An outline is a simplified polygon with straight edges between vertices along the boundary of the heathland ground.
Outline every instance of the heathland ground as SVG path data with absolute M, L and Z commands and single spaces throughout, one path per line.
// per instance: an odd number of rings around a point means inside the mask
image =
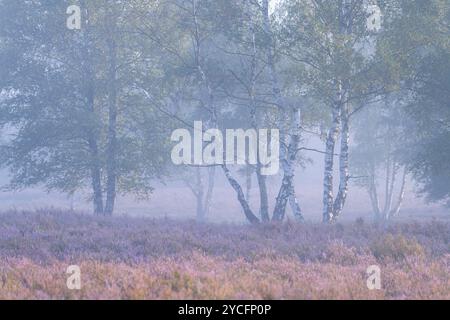
M 0 299 L 195 299 L 450 299 L 450 223 L 436 220 L 416 222 L 405 222 L 387 225 L 376 225 L 360 219 L 355 222 L 331 225 L 286 223 L 255 226 L 232 224 L 200 224 L 193 221 L 122 217 L 105 218 L 79 213 L 54 210 L 41 210 L 36 212 L 10 211 L 0 214 Z M 69 276 L 66 272 L 68 265 L 78 265 L 81 271 L 81 290 L 68 290 L 66 283 Z M 372 265 L 380 266 L 381 273 L 381 290 L 369 290 L 367 286 L 367 268 Z

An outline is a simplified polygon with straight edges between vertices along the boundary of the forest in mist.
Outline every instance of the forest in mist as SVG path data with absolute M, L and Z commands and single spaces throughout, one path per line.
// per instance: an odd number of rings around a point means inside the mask
M 4 190 L 22 190 L 29 187 L 39 187 L 72 195 L 81 190 L 92 203 L 93 211 L 100 215 L 113 215 L 118 195 L 134 195 L 136 199 L 150 199 L 154 189 L 177 181 L 195 201 L 195 215 L 201 220 L 210 215 L 212 198 L 223 197 L 236 202 L 248 222 L 282 221 L 290 209 L 296 219 L 303 220 L 302 201 L 295 190 L 303 184 L 297 179 L 299 170 L 307 171 L 313 156 L 321 162 L 315 161 L 315 174 L 321 182 L 322 199 L 317 198 L 324 223 L 340 219 L 351 185 L 366 191 L 375 219 L 389 220 L 399 214 L 408 182 L 415 185 L 414 191 L 428 200 L 447 203 L 450 190 L 449 151 L 450 15 L 448 1 L 291 1 L 174 1 L 82 1 L 72 6 L 70 1 L 38 1 L 20 2 L 3 0 L 1 4 L 1 77 L 0 124 L 2 128 L 1 164 L 5 171 Z M 217 147 L 223 139 L 207 133 L 231 129 L 242 130 L 244 145 L 242 154 L 237 151 L 237 162 L 227 160 L 207 163 L 189 150 L 181 150 L 181 161 L 176 162 L 173 157 L 177 137 L 172 133 L 183 128 L 210 138 L 201 142 L 200 157 L 208 147 L 212 155 L 231 150 Z M 273 128 L 279 130 L 276 176 L 263 174 L 268 166 L 260 160 L 264 145 L 253 147 L 251 129 L 255 132 Z M 267 183 L 277 185 L 269 196 Z M 249 202 L 253 188 L 258 201 Z
M 399 214 L 408 184 L 414 185 L 414 192 L 429 201 L 447 203 L 450 190 L 449 151 L 450 17 L 449 1 L 312 1 L 300 0 L 278 1 L 166 0 L 154 1 L 32 1 L 22 2 L 3 0 L 1 6 L 0 50 L 1 66 L 0 125 L 2 129 L 1 158 L 4 192 L 36 187 L 69 195 L 82 191 L 97 215 L 113 215 L 118 195 L 133 195 L 135 199 L 150 199 L 154 190 L 174 183 L 183 186 L 195 204 L 195 214 L 200 221 L 211 214 L 211 204 L 216 196 L 236 202 L 248 222 L 282 221 L 289 210 L 298 220 L 303 220 L 302 200 L 296 189 L 303 187 L 298 171 L 307 172 L 313 156 L 316 180 L 323 196 L 315 198 L 325 223 L 340 219 L 352 186 L 365 190 L 375 219 L 389 220 Z M 196 161 L 184 149 L 181 163 L 173 162 L 174 130 L 183 128 L 192 131 L 242 130 L 246 145 L 235 163 L 227 160 L 210 165 Z M 252 148 L 250 130 L 272 129 L 280 130 L 277 177 L 262 174 L 267 166 L 261 160 L 262 145 L 255 147 L 256 162 L 251 162 Z M 219 137 L 213 136 L 200 147 L 219 154 Z M 250 193 L 259 200 L 250 202 Z M 193 126 L 201 121 L 201 129 Z M 268 195 L 268 183 L 273 191 Z
M 163 299 L 167 298 L 344 299 L 450 298 L 450 213 L 450 0 L 4 0 L 0 0 L 0 233 L 0 273 L 4 278 L 0 298 L 98 298 Z M 87 281 L 82 291 L 68 292 L 59 270 L 73 263 L 83 266 Z M 387 280 L 379 291 L 367 290 L 365 270 L 370 265 L 380 265 Z M 120 281 L 111 281 L 98 273 L 122 277 Z

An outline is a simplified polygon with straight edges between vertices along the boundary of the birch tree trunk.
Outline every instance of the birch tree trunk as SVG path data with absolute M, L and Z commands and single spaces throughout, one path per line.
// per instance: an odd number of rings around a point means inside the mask
M 260 213 L 261 221 L 266 222 L 270 222 L 268 195 L 267 191 L 266 178 L 262 173 L 262 168 L 260 159 L 259 150 L 258 149 L 257 156 L 257 162 L 255 171 L 257 179 L 259 192 L 260 204 Z M 258 128 L 256 116 L 256 105 L 253 93 L 253 89 L 252 88 L 251 98 L 252 104 L 251 117 L 252 125 L 253 129 L 257 130 Z
M 197 14 L 198 14 L 197 0 L 191 0 L 192 8 L 192 15 L 194 26 L 193 33 L 194 53 L 195 67 L 201 79 L 203 85 L 207 92 L 206 104 L 209 108 L 211 116 L 211 126 L 214 128 L 218 128 L 217 113 L 216 107 L 214 101 L 214 93 L 209 79 L 203 68 L 201 58 L 202 53 L 201 46 L 201 37 L 200 32 L 201 32 Z M 246 199 L 241 186 L 236 179 L 234 179 L 230 171 L 224 163 L 221 167 L 228 181 L 237 194 L 237 197 L 247 219 L 252 223 L 259 223 L 259 219 L 254 215 Z M 226 158 L 224 153 L 224 159 Z
M 257 118 L 257 104 L 255 96 L 255 92 L 257 76 L 257 50 L 256 43 L 255 24 L 253 20 L 251 21 L 252 39 L 252 50 L 253 48 L 251 63 L 250 75 L 251 83 L 249 92 L 250 96 L 251 106 L 250 115 L 252 128 L 256 130 L 259 128 Z M 258 148 L 257 153 L 257 162 L 255 172 L 256 174 L 259 192 L 260 206 L 260 217 L 261 221 L 266 222 L 270 222 L 268 195 L 267 191 L 266 178 L 262 173 L 262 168 L 260 158 L 260 153 Z
M 246 165 L 245 171 L 246 185 L 246 198 L 249 203 L 250 201 L 252 185 L 252 174 L 251 169 L 249 165 Z
M 398 198 L 396 203 L 394 207 L 390 212 L 389 216 L 390 218 L 398 216 L 402 204 L 404 199 L 405 191 L 406 179 L 407 173 L 407 169 L 405 166 L 403 172 L 402 176 L 402 180 Z
M 274 210 L 273 219 L 275 221 L 281 221 L 284 219 L 287 202 L 289 201 L 293 213 L 297 220 L 302 221 L 304 220 L 298 201 L 295 195 L 294 180 L 295 172 L 294 174 L 294 169 L 296 157 L 299 147 L 300 140 L 301 120 L 301 113 L 299 108 L 293 110 L 291 118 L 291 127 L 290 132 L 291 134 L 287 150 L 285 149 L 285 154 L 283 155 L 281 163 L 284 174 L 283 175 L 282 184 L 277 197 Z
M 333 204 L 334 206 L 333 181 L 334 158 L 335 148 L 336 143 L 339 133 L 339 129 L 341 121 L 340 114 L 340 108 L 338 104 L 335 104 L 332 108 L 332 125 L 327 134 L 326 140 L 324 166 L 323 194 L 323 222 L 331 222 L 333 219 Z
M 386 217 L 388 219 L 390 219 L 390 216 L 392 208 L 393 196 L 394 190 L 397 174 L 398 168 L 396 162 L 394 161 L 396 160 L 392 161 L 391 175 L 391 179 L 390 183 L 389 192 L 387 196 L 387 200 Z
M 387 218 L 388 202 L 390 185 L 391 171 L 391 163 L 390 150 L 388 150 L 388 155 L 386 160 L 385 177 L 385 192 L 384 190 L 385 195 L 383 213 L 383 220 L 386 220 Z
M 209 215 L 210 211 L 212 198 L 213 196 L 213 192 L 215 184 L 215 174 L 216 170 L 215 167 L 210 167 L 208 170 L 208 186 L 204 202 L 203 210 L 205 218 Z
M 303 214 L 298 200 L 296 196 L 294 183 L 295 169 L 296 160 L 298 151 L 300 146 L 301 132 L 301 112 L 300 108 L 295 108 L 293 111 L 293 116 L 291 130 L 291 137 L 290 144 L 288 150 L 288 165 L 287 172 L 292 171 L 292 176 L 290 182 L 290 186 L 289 201 L 292 212 L 297 221 L 303 222 L 304 220 Z
M 393 161 L 390 154 L 386 160 L 385 177 L 385 202 L 382 212 L 379 207 L 379 200 L 375 180 L 376 174 L 375 170 L 371 167 L 370 178 L 367 187 L 376 221 L 386 221 L 398 215 L 399 212 L 404 199 L 407 173 L 406 167 L 403 168 L 401 182 L 397 199 L 394 205 L 393 200 L 395 192 L 396 177 L 400 169 L 395 161 Z
M 258 224 L 260 221 L 252 211 L 247 201 L 246 201 L 244 193 L 239 183 L 234 179 L 226 165 L 222 165 L 222 168 L 228 181 L 235 191 L 237 195 L 238 200 L 243 210 L 245 215 L 249 222 L 253 224 Z
M 196 168 L 196 191 L 195 193 L 197 201 L 197 220 L 204 223 L 205 219 L 204 205 L 203 203 L 204 193 L 202 179 L 201 175 L 200 168 Z
M 281 161 L 283 172 L 283 177 L 281 186 L 277 196 L 272 219 L 274 221 L 282 221 L 285 216 L 287 202 L 290 198 L 294 209 L 294 215 L 303 221 L 303 219 L 298 201 L 295 197 L 295 189 L 293 183 L 295 173 L 294 170 L 295 160 L 300 139 L 301 117 L 300 108 L 293 109 L 294 114 L 291 118 L 291 126 L 290 139 L 287 147 L 283 142 L 281 149 L 283 155 Z M 283 98 L 275 64 L 275 45 L 270 21 L 269 4 L 268 0 L 262 0 L 263 22 L 263 26 L 265 34 L 267 38 L 268 45 L 267 50 L 267 58 L 269 70 L 269 76 L 273 94 L 276 103 L 282 112 L 284 112 L 289 119 L 289 112 L 286 104 Z M 285 142 L 286 133 L 281 132 L 281 139 Z
M 257 156 L 257 162 L 255 171 L 257 179 L 259 192 L 260 204 L 260 213 L 261 221 L 266 222 L 270 221 L 269 212 L 268 194 L 267 193 L 266 177 L 262 173 L 262 168 L 260 158 L 260 153 L 258 149 Z M 258 130 L 258 127 L 256 115 L 256 103 L 254 95 L 254 90 L 255 82 L 254 84 L 253 74 L 255 66 L 253 61 L 252 72 L 252 87 L 250 91 L 251 107 L 251 124 L 253 129 Z M 253 36 L 253 43 L 255 40 Z M 254 53 L 254 59 L 256 54 Z
M 369 196 L 371 201 L 372 209 L 375 215 L 375 219 L 379 221 L 380 217 L 379 201 L 376 183 L 375 179 L 376 175 L 375 168 L 372 164 L 370 168 L 369 179 L 369 183 L 368 190 Z
M 268 196 L 267 191 L 266 178 L 265 176 L 261 174 L 261 167 L 259 166 L 256 171 L 259 189 L 260 203 L 260 212 L 261 220 L 265 222 L 271 221 L 270 220 L 269 213 Z
M 349 114 L 348 105 L 343 105 L 341 112 L 341 123 L 342 127 L 341 134 L 340 146 L 339 165 L 340 177 L 338 193 L 334 202 L 333 207 L 333 220 L 338 218 L 342 212 L 347 196 L 348 191 L 349 175 Z
M 332 222 L 341 214 L 347 197 L 349 176 L 348 162 L 349 126 L 349 108 L 347 100 L 350 87 L 348 81 L 342 80 L 339 76 L 334 80 L 337 84 L 337 101 L 332 108 L 332 125 L 327 137 L 326 144 L 324 172 L 323 212 L 323 222 Z M 339 31 L 340 35 L 351 34 L 353 15 L 352 8 L 353 4 L 347 0 L 341 0 L 338 2 L 339 10 L 338 22 L 339 24 Z M 333 187 L 334 152 L 340 129 L 341 131 L 339 163 L 339 186 L 338 193 L 334 199 Z

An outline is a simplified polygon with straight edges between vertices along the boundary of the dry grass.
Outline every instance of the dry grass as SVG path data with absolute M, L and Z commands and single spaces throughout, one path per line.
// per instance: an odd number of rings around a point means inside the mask
M 25 212 L 2 213 L 0 223 L 0 299 L 258 299 L 450 299 L 450 227 L 447 223 L 433 222 L 424 225 L 415 223 L 386 227 L 379 227 L 362 223 L 332 226 L 287 224 L 256 227 L 228 225 L 204 225 L 191 222 L 123 218 L 111 220 L 82 215 L 54 211 L 33 213 Z M 66 287 L 66 267 L 74 264 L 81 266 L 82 290 L 72 291 Z M 367 266 L 380 265 L 382 289 L 370 291 L 366 286 Z

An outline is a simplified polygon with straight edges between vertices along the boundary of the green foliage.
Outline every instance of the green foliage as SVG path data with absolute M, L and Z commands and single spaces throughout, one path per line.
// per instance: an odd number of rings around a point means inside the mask
M 399 150 L 403 153 L 403 161 L 412 168 L 415 180 L 419 182 L 421 191 L 431 201 L 446 201 L 449 205 L 450 191 L 449 159 L 450 153 L 450 116 L 448 104 L 450 100 L 450 5 L 448 1 L 434 0 L 425 3 L 421 1 L 392 1 L 396 5 L 397 11 L 390 10 L 391 16 L 382 42 L 386 48 L 397 53 L 387 60 L 391 73 L 396 72 L 400 86 L 408 103 L 402 112 L 412 121 L 407 127 L 408 134 L 405 138 L 404 147 Z
M 105 169 L 108 161 L 107 147 L 110 111 L 107 106 L 109 80 L 107 71 L 111 60 L 106 54 L 108 49 L 107 42 L 113 36 L 118 44 L 117 93 L 118 114 L 115 128 L 117 136 L 117 151 L 114 157 L 117 164 L 117 183 L 120 191 L 148 194 L 151 190 L 150 180 L 164 174 L 163 167 L 167 157 L 164 151 L 168 141 L 170 126 L 164 124 L 164 117 L 134 88 L 143 83 L 151 87 L 150 81 L 157 79 L 158 70 L 147 69 L 145 77 L 140 73 L 149 64 L 131 48 L 139 42 L 133 35 L 125 32 L 132 23 L 131 14 L 121 6 L 120 14 L 111 10 L 119 5 L 102 1 L 91 1 L 82 9 L 89 13 L 89 22 L 83 20 L 82 31 L 66 29 L 66 10 L 71 1 L 29 1 L 25 2 L 5 1 L 0 3 L 2 15 L 1 42 L 7 44 L 1 47 L 0 57 L 2 65 L 1 78 L 0 124 L 7 132 L 6 144 L 2 146 L 2 165 L 10 169 L 12 180 L 8 187 L 16 189 L 43 184 L 48 190 L 55 189 L 70 193 L 91 185 L 93 166 L 98 166 L 102 180 L 106 179 Z M 111 33 L 112 19 L 116 24 L 116 34 Z

